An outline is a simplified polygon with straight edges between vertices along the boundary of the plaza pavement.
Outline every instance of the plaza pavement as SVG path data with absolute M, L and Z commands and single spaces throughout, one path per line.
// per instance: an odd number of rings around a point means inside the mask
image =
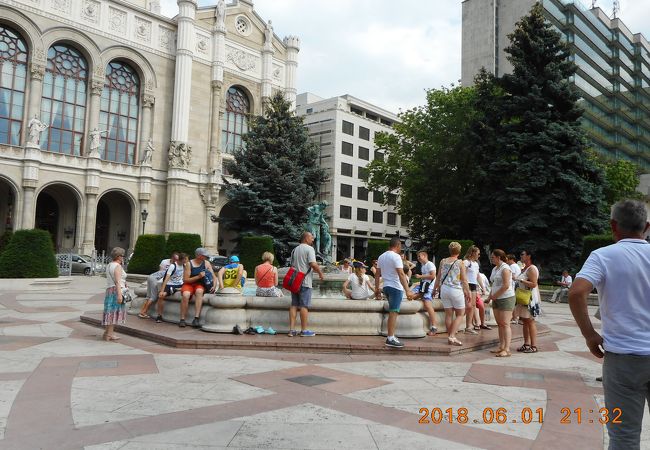
M 544 304 L 542 322 L 552 330 L 540 339 L 538 354 L 516 354 L 509 358 L 493 358 L 487 349 L 453 356 L 409 355 L 398 351 L 378 354 L 310 353 L 212 349 L 206 350 L 172 348 L 126 335 L 117 343 L 101 341 L 102 329 L 79 322 L 81 313 L 102 310 L 104 278 L 74 277 L 72 284 L 64 289 L 22 291 L 20 283 L 0 286 L 0 449 L 234 449 L 253 448 L 276 449 L 441 449 L 490 448 L 511 449 L 555 448 L 602 449 L 608 444 L 604 427 L 597 423 L 597 410 L 603 405 L 602 388 L 594 379 L 601 374 L 601 363 L 588 353 L 566 304 Z M 641 448 L 650 448 L 650 418 L 646 412 Z M 438 423 L 419 424 L 424 409 L 435 410 Z M 499 408 L 504 408 L 506 423 L 483 423 Z M 468 424 L 456 424 L 460 407 L 468 409 Z M 562 408 L 570 408 L 572 424 L 562 423 Z M 522 423 L 529 407 L 534 419 L 530 424 Z M 576 423 L 575 408 L 582 408 L 582 423 Z M 543 424 L 537 422 L 537 408 L 544 409 Z M 449 423 L 447 408 L 453 408 L 453 423 Z

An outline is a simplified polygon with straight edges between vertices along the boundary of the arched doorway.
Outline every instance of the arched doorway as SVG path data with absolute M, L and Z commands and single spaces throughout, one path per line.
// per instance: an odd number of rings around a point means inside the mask
M 237 240 L 239 236 L 239 230 L 235 224 L 237 220 L 241 218 L 240 212 L 236 207 L 229 203 L 228 203 L 222 207 L 219 216 L 218 251 L 220 255 L 227 256 L 231 255 L 237 245 Z
M 38 194 L 36 205 L 35 224 L 35 228 L 42 229 L 48 231 L 52 237 L 52 241 L 57 252 L 70 251 L 76 251 L 76 240 L 78 228 L 78 215 L 79 207 L 77 194 L 68 186 L 61 184 L 54 184 L 46 187 Z
M 15 227 L 16 207 L 16 193 L 14 187 L 8 182 L 2 178 L 0 178 L 0 238 L 6 231 L 14 231 Z
M 132 224 L 133 210 L 132 201 L 127 195 L 122 192 L 116 191 L 110 191 L 101 196 L 98 202 L 97 207 L 95 237 L 95 248 L 99 254 L 103 252 L 107 254 L 115 247 L 121 247 L 127 250 L 131 249 Z

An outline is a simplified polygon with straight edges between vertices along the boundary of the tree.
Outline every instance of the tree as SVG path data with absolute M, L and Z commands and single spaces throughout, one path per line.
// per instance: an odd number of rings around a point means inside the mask
M 56 278 L 59 274 L 52 241 L 48 231 L 37 229 L 23 229 L 15 232 L 4 251 L 0 257 L 0 278 Z
M 636 190 L 640 182 L 641 168 L 634 163 L 626 160 L 607 158 L 592 151 L 592 155 L 595 162 L 604 172 L 605 182 L 604 190 L 605 200 L 604 209 L 608 213 L 611 206 L 619 200 L 630 198 L 639 199 L 643 199 L 644 195 Z
M 537 3 L 528 15 L 522 18 L 509 38 L 512 44 L 505 49 L 514 71 L 497 80 L 504 94 L 495 100 L 500 110 L 499 124 L 492 131 L 495 135 L 483 145 L 477 140 L 477 150 L 481 153 L 480 172 L 484 189 L 478 191 L 478 205 L 483 220 L 478 222 L 477 235 L 480 241 L 510 250 L 526 248 L 536 253 L 538 260 L 549 270 L 558 271 L 576 261 L 581 249 L 583 236 L 603 231 L 605 221 L 601 210 L 603 174 L 587 155 L 586 137 L 580 123 L 582 112 L 577 103 L 579 96 L 568 79 L 576 72 L 576 65 L 569 59 L 569 48 L 549 23 L 545 21 L 541 4 Z
M 280 91 L 270 98 L 264 115 L 252 118 L 248 133 L 243 138 L 245 145 L 234 151 L 234 161 L 227 163 L 228 170 L 239 183 L 228 183 L 226 187 L 227 198 L 240 210 L 241 218 L 233 220 L 236 227 L 254 235 L 268 235 L 273 237 L 275 250 L 286 256 L 290 242 L 298 241 L 307 219 L 307 207 L 315 201 L 319 193 L 321 183 L 326 180 L 326 175 L 319 165 L 319 147 L 311 141 L 302 119 L 291 112 L 291 105 Z
M 474 99 L 474 88 L 453 87 L 427 90 L 427 104 L 399 114 L 400 122 L 394 124 L 394 134 L 380 133 L 375 138 L 375 147 L 384 152 L 384 159 L 374 159 L 369 166 L 369 189 L 380 191 L 386 200 L 393 191 L 400 191 L 398 209 L 403 221 L 408 222 L 411 235 L 422 241 L 434 242 L 441 235 L 471 237 L 477 216 L 473 213 L 472 196 L 477 188 L 472 175 L 476 154 L 467 144 L 467 124 L 473 120 L 475 112 L 472 106 Z

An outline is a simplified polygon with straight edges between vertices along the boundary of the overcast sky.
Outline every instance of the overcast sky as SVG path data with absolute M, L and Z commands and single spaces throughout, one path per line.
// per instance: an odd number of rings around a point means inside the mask
M 349 94 L 394 112 L 423 104 L 425 89 L 457 83 L 460 77 L 461 27 L 461 0 L 333 0 L 254 0 L 255 9 L 264 20 L 272 20 L 275 33 L 282 39 L 286 35 L 297 35 L 301 41 L 298 72 L 298 93 L 308 91 L 325 98 Z M 641 32 L 650 40 L 650 0 L 621 0 L 621 11 L 619 15 L 633 33 Z M 162 0 L 162 13 L 170 17 L 177 14 L 176 0 Z M 612 10 L 612 0 L 598 0 L 597 4 L 609 15 Z M 199 0 L 199 6 L 215 5 L 218 0 Z M 581 0 L 587 5 L 591 0 Z

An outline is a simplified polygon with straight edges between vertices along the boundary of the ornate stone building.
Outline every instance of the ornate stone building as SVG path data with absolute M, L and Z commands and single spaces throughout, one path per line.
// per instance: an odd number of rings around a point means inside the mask
M 132 248 L 139 233 L 191 232 L 200 234 L 207 248 L 227 254 L 233 245 L 227 232 L 219 234 L 218 219 L 236 213 L 236 209 L 227 204 L 222 188 L 223 164 L 245 133 L 250 115 L 261 114 L 265 99 L 280 89 L 295 103 L 295 78 L 300 40 L 291 36 L 280 40 L 273 32 L 271 24 L 257 15 L 250 0 L 219 1 L 217 5 L 199 8 L 195 0 L 178 0 L 179 14 L 171 20 L 159 14 L 158 1 L 145 0 L 1 0 L 0 5 L 0 231 L 37 227 L 50 231 L 57 249 L 72 249 L 87 254 L 117 246 Z

